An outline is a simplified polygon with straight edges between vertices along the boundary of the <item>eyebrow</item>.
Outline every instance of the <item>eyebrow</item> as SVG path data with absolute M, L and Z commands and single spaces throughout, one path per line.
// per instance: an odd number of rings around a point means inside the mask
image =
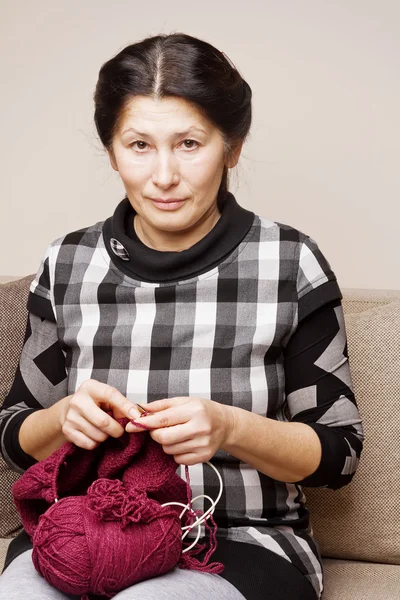
M 193 126 L 182 132 L 178 132 L 174 134 L 177 137 L 181 137 L 189 134 L 194 131 L 197 131 L 201 133 L 206 134 L 206 132 L 204 129 L 194 126 Z M 142 137 L 151 137 L 151 135 L 147 133 L 143 132 L 140 132 L 131 127 L 129 127 L 123 131 L 121 135 L 123 135 L 127 133 L 132 132 Z

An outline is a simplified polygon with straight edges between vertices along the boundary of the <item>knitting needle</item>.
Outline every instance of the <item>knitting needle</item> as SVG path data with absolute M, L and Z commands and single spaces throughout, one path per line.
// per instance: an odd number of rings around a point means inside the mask
M 137 403 L 135 403 L 140 413 L 140 418 L 149 414 L 148 411 L 139 404 Z M 143 427 L 145 429 L 150 430 L 150 428 L 146 426 L 143 426 L 139 425 L 139 427 Z M 131 420 L 131 424 L 132 422 L 135 426 L 136 425 L 135 420 Z
M 139 417 L 140 418 L 147 415 L 148 414 L 146 410 L 139 404 L 135 403 L 135 405 L 139 411 L 140 414 Z M 129 421 L 135 425 L 135 419 L 132 419 Z

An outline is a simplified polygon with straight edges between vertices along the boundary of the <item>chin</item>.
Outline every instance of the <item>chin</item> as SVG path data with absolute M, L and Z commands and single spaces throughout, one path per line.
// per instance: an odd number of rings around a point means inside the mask
M 183 207 L 180 209 L 172 211 L 151 210 L 148 214 L 148 221 L 155 227 L 167 231 L 172 231 L 184 229 L 193 226 L 193 212 L 186 210 Z M 195 218 L 194 222 L 196 222 Z
M 162 219 L 152 222 L 152 226 L 161 231 L 173 233 L 176 232 L 184 231 L 191 228 L 195 224 L 187 220 L 181 219 L 168 218 L 170 219 Z

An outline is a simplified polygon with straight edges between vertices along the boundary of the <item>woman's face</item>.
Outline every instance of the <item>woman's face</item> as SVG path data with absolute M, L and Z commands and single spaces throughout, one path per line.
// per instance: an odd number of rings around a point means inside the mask
M 203 237 L 215 224 L 219 217 L 217 205 L 217 193 L 220 185 L 225 162 L 229 169 L 237 164 L 241 147 L 230 161 L 224 159 L 224 146 L 221 134 L 198 110 L 183 99 L 172 97 L 156 100 L 138 95 L 132 98 L 125 110 L 119 128 L 115 135 L 109 154 L 112 167 L 119 172 L 129 200 L 137 214 L 135 225 L 138 234 L 142 233 L 155 247 L 169 245 L 188 247 Z

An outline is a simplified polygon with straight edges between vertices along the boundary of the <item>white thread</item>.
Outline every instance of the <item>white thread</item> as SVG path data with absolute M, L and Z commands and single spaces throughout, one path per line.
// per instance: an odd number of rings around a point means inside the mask
M 210 501 L 211 505 L 209 509 L 202 514 L 193 524 L 180 528 L 185 532 L 182 537 L 182 541 L 194 527 L 198 526 L 198 531 L 194 542 L 188 547 L 183 550 L 182 553 L 186 553 L 194 547 L 200 539 L 201 531 L 201 524 L 205 522 L 214 512 L 216 506 L 222 496 L 223 488 L 223 484 L 222 479 L 217 469 L 209 462 L 205 462 L 216 472 L 220 486 L 220 490 L 217 498 L 214 502 L 209 496 L 203 494 L 195 497 L 191 501 L 191 505 L 177 502 L 169 502 L 162 505 L 163 506 L 180 506 L 184 508 L 180 515 L 180 519 L 188 509 L 194 512 L 191 507 L 195 501 L 201 498 L 204 498 Z

